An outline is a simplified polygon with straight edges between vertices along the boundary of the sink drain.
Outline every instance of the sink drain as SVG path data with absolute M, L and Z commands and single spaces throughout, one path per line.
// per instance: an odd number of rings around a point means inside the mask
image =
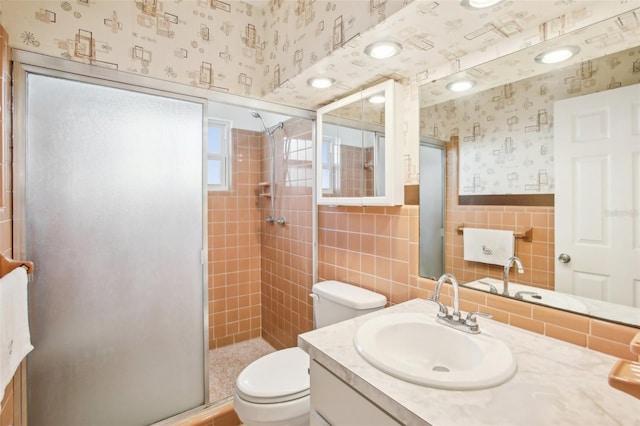
M 435 366 L 431 369 L 434 371 L 441 372 L 448 372 L 450 371 L 447 367 L 443 366 Z

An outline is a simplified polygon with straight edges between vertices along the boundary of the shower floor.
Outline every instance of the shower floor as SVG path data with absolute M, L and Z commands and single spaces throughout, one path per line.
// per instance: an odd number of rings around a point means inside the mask
M 234 388 L 237 377 L 245 367 L 255 360 L 276 350 L 262 338 L 256 338 L 209 351 L 209 373 L 210 379 L 209 383 L 210 399 L 211 402 L 220 400 L 234 394 Z

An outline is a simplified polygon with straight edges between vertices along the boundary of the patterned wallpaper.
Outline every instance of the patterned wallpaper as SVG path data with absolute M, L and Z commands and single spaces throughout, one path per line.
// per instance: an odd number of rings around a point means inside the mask
M 458 193 L 462 195 L 483 194 L 525 194 L 554 192 L 553 108 L 554 102 L 563 99 L 640 83 L 640 47 L 635 47 L 618 53 L 591 60 L 471 95 L 430 106 L 421 110 L 421 121 L 428 124 L 425 134 L 443 140 L 449 140 L 451 136 L 459 136 L 459 184 Z
M 300 102 L 311 105 L 320 106 L 381 81 L 391 78 L 411 88 L 406 97 L 407 105 L 417 97 L 417 85 L 426 83 L 556 37 L 639 7 L 640 0 L 547 0 L 527 1 L 507 0 L 492 8 L 481 10 L 472 10 L 462 7 L 459 0 L 414 0 L 368 31 L 347 37 L 343 46 L 267 94 L 264 99 L 280 103 Z M 401 53 L 391 59 L 379 60 L 368 57 L 363 51 L 368 44 L 383 39 L 394 39 L 403 45 Z M 308 78 L 323 74 L 336 79 L 334 87 L 320 91 L 306 85 Z M 631 25 L 638 15 L 633 15 L 624 22 Z M 385 3 L 380 0 L 369 0 L 370 5 Z M 323 3 L 317 0 L 314 5 Z
M 274 0 L 252 3 L 234 0 L 118 0 L 114 1 L 94 0 L 42 1 L 2 0 L 2 22 L 10 35 L 10 44 L 15 47 L 71 60 L 234 94 L 261 97 L 343 45 L 347 40 L 381 21 L 404 6 L 405 0 L 342 1 Z
M 615 27 L 626 37 L 640 38 L 640 0 L 575 0 L 505 1 L 489 9 L 474 11 L 461 7 L 457 0 L 212 0 L 0 0 L 2 23 L 7 30 L 13 47 L 165 80 L 287 105 L 313 109 L 378 82 L 391 78 L 403 84 L 404 92 L 405 139 L 400 147 L 405 159 L 405 183 L 418 183 L 418 155 L 420 86 L 503 56 L 617 15 Z M 386 38 L 397 40 L 403 44 L 403 51 L 395 58 L 379 61 L 362 54 L 368 43 Z M 333 77 L 338 83 L 326 90 L 317 90 L 306 85 L 308 78 L 319 75 Z M 593 44 L 605 50 L 619 39 L 606 33 Z

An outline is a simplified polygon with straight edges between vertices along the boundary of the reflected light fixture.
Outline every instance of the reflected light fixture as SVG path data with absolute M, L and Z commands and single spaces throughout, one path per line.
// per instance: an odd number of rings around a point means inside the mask
M 483 9 L 491 7 L 497 5 L 505 0 L 461 0 L 460 4 L 465 7 L 471 9 Z
M 472 80 L 457 80 L 446 85 L 446 88 L 451 91 L 456 92 L 462 92 L 468 90 L 472 88 L 478 84 L 474 81 Z
M 384 103 L 386 99 L 384 95 L 378 94 L 377 94 L 368 98 L 368 101 L 373 104 L 379 104 Z
M 316 88 L 321 89 L 327 88 L 331 86 L 336 83 L 335 79 L 327 77 L 314 77 L 307 80 L 307 84 L 312 87 Z
M 549 50 L 539 54 L 535 58 L 536 63 L 548 64 L 553 64 L 561 62 L 567 60 L 577 54 L 581 49 L 577 46 L 564 46 Z
M 375 59 L 384 59 L 392 57 L 396 55 L 402 51 L 402 46 L 400 43 L 390 40 L 381 40 L 373 43 L 369 45 L 364 49 L 364 53 L 371 57 Z

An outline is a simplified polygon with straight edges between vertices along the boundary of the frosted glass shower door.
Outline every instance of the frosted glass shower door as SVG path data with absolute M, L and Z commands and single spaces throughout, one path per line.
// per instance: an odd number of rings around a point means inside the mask
M 34 350 L 28 357 L 28 412 L 30 426 L 141 425 L 156 422 L 205 403 L 205 305 L 203 281 L 203 201 L 203 104 L 111 87 L 28 73 L 26 77 L 25 240 L 27 258 L 37 265 L 30 286 L 30 320 Z
M 420 276 L 436 279 L 445 272 L 444 257 L 445 181 L 445 152 L 443 146 L 434 140 L 434 144 L 425 143 L 421 142 L 419 149 L 420 167 L 420 184 L 419 188 L 420 196 L 420 256 L 419 268 Z

